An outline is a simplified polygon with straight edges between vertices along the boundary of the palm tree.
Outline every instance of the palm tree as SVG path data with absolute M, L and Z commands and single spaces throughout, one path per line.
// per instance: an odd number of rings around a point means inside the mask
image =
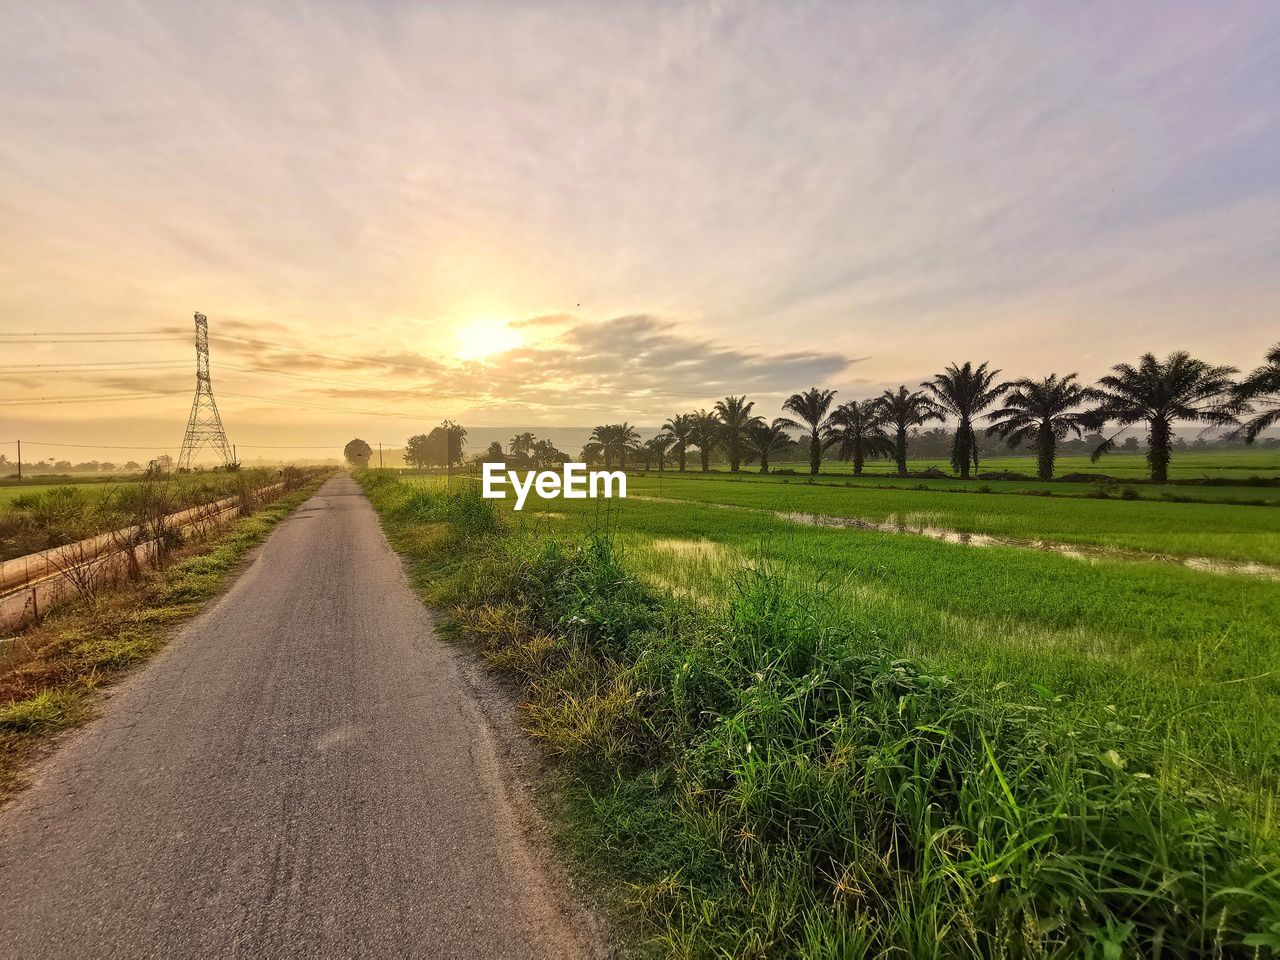
M 518 457 L 528 455 L 533 445 L 536 441 L 536 437 L 530 432 L 521 432 L 511 438 L 509 446 L 512 456 Z
M 1072 434 L 1079 438 L 1092 421 L 1088 414 L 1076 410 L 1081 404 L 1099 398 L 1095 391 L 1076 383 L 1077 373 L 1072 373 L 1060 379 L 1054 373 L 1042 380 L 1020 379 L 1011 383 L 1011 391 L 1003 397 L 1003 407 L 987 415 L 987 419 L 995 422 L 987 430 L 988 435 L 997 434 L 1012 447 L 1029 441 L 1037 445 L 1038 479 L 1050 481 L 1053 477 L 1057 442 Z
M 642 445 L 642 449 L 657 463 L 659 472 L 663 471 L 667 457 L 673 443 L 673 437 L 668 433 L 660 432 Z
M 677 456 L 679 471 L 683 473 L 686 469 L 686 460 L 687 448 L 690 443 L 690 434 L 692 426 L 691 414 L 680 414 L 671 418 L 664 424 L 662 429 L 672 437 L 671 451 Z
M 1234 414 L 1244 406 L 1230 378 L 1237 370 L 1229 366 L 1213 366 L 1191 357 L 1186 351 L 1176 351 L 1162 362 L 1150 353 L 1142 355 L 1136 368 L 1128 363 L 1113 366 L 1114 373 L 1099 379 L 1099 406 L 1090 413 L 1089 425 L 1098 428 L 1107 422 L 1119 423 L 1121 429 L 1098 446 L 1091 457 L 1095 461 L 1114 447 L 1115 441 L 1130 425 L 1145 422 L 1149 430 L 1147 458 L 1152 481 L 1164 483 L 1167 479 L 1173 439 L 1172 426 L 1176 420 L 1221 425 L 1237 425 Z
M 1276 343 L 1266 355 L 1267 364 L 1257 368 L 1240 383 L 1236 391 L 1237 400 L 1243 403 L 1257 404 L 1256 413 L 1254 408 L 1243 411 L 1254 414 L 1232 436 L 1243 436 L 1246 443 L 1252 444 L 1260 433 L 1280 421 L 1280 343 Z
M 627 422 L 623 422 L 612 426 L 612 444 L 613 452 L 618 456 L 619 468 L 625 470 L 627 453 L 636 451 L 640 443 L 640 436 L 635 427 Z
M 837 391 L 813 387 L 803 393 L 797 393 L 790 396 L 783 405 L 784 410 L 795 414 L 800 420 L 782 419 L 783 424 L 788 427 L 809 431 L 809 455 L 811 475 L 817 476 L 824 447 L 823 432 L 829 424 L 828 412 Z
M 609 424 L 597 426 L 589 437 L 590 441 L 599 445 L 604 461 L 605 468 L 609 470 L 616 456 L 620 469 L 625 469 L 627 453 L 636 450 L 640 438 L 634 427 L 626 422 L 619 424 Z
M 895 392 L 885 390 L 878 400 L 886 423 L 894 426 L 894 455 L 899 476 L 907 476 L 907 459 L 908 431 L 913 427 L 918 427 L 931 420 L 941 419 L 943 415 L 941 408 L 920 391 L 909 391 L 904 384 Z
M 986 362 L 975 368 L 969 361 L 961 367 L 951 364 L 941 373 L 935 375 L 934 380 L 920 384 L 932 394 L 932 398 L 942 410 L 956 418 L 958 423 L 952 445 L 951 462 L 953 468 L 966 480 L 970 475 L 970 465 L 976 469 L 979 464 L 979 449 L 972 421 L 1009 387 L 1007 383 L 995 383 L 999 370 L 988 371 Z
M 594 446 L 598 455 L 603 459 L 603 463 L 606 470 L 612 468 L 612 458 L 614 447 L 613 439 L 615 435 L 614 425 L 598 425 L 593 429 L 588 441 L 588 447 Z
M 744 439 L 747 447 L 759 457 L 761 474 L 769 473 L 769 460 L 772 455 L 782 452 L 792 441 L 786 430 L 787 422 L 779 417 L 770 424 L 757 417 L 746 429 Z
M 720 421 L 715 415 L 704 410 L 700 410 L 688 415 L 690 419 L 689 442 L 699 448 L 701 469 L 704 473 L 709 471 L 709 460 L 711 452 L 719 442 L 721 425 Z
M 823 437 L 827 445 L 838 445 L 840 459 L 853 459 L 854 476 L 861 476 L 865 461 L 869 457 L 886 457 L 893 454 L 894 444 L 883 428 L 883 416 L 879 403 L 869 400 L 860 404 L 854 400 L 838 406 L 830 418 Z
M 751 424 L 759 422 L 761 418 L 750 415 L 755 402 L 748 402 L 745 396 L 738 397 L 728 396 L 715 404 L 714 412 L 721 422 L 720 432 L 732 473 L 739 473 L 742 459 L 746 431 Z

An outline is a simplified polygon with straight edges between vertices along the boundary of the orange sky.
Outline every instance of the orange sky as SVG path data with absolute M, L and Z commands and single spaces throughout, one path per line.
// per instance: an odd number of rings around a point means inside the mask
M 312 444 L 330 451 L 354 434 L 394 444 L 447 416 L 481 428 L 583 426 L 618 418 L 649 425 L 730 392 L 751 394 L 771 416 L 787 393 L 821 383 L 850 399 L 921 379 L 951 360 L 989 360 L 1013 376 L 1077 370 L 1087 378 L 1147 350 L 1189 349 L 1211 361 L 1253 367 L 1280 334 L 1274 309 L 1280 289 L 1280 9 L 1269 3 L 1043 4 L 1025 8 L 740 3 L 650 4 L 86 4 L 0 4 L 0 440 L 87 445 L 30 449 L 69 459 L 136 459 L 179 444 L 193 386 L 192 312 L 210 315 L 215 390 L 232 440 L 276 457 Z

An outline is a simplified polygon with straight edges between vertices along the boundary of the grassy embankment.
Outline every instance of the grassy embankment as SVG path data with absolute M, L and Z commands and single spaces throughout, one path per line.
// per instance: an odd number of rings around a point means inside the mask
M 326 477 L 320 476 L 251 515 L 234 521 L 202 542 L 189 542 L 174 551 L 163 568 L 143 575 L 140 581 L 102 592 L 93 605 L 73 604 L 55 611 L 41 622 L 0 643 L 0 799 L 20 785 L 22 770 L 48 738 L 91 717 L 96 692 L 125 671 L 148 659 L 166 643 L 178 626 L 224 589 L 249 550 L 266 539 L 272 528 L 310 496 Z
M 435 485 L 367 473 L 362 479 L 396 546 L 413 560 L 417 585 L 523 687 L 527 729 L 566 761 L 574 837 L 589 862 L 627 886 L 631 907 L 658 948 L 673 955 L 944 956 L 1251 955 L 1280 938 L 1280 878 L 1274 829 L 1276 678 L 1236 677 L 1275 657 L 1276 641 L 1246 624 L 1278 613 L 1274 584 L 1153 564 L 1095 564 L 1013 548 L 978 550 L 899 535 L 804 528 L 693 503 L 595 504 L 560 500 L 514 523 L 472 492 L 449 497 Z M 1263 716 L 1227 704 L 1251 697 Z
M 12 486 L 0 489 L 0 561 L 87 538 L 132 524 L 143 502 L 149 511 L 161 504 L 166 512 L 176 512 L 268 485 L 280 479 L 278 470 L 254 469 L 230 473 L 200 473 L 153 480 L 138 478 L 128 480 Z

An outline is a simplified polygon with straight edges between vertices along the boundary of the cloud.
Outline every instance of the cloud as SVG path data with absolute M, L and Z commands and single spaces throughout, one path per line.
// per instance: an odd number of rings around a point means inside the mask
M 189 337 L 193 307 L 211 316 L 216 387 L 317 402 L 384 404 L 419 417 L 443 411 L 569 424 L 594 416 L 655 417 L 735 391 L 770 401 L 812 384 L 863 390 L 919 381 L 950 360 L 987 359 L 1012 375 L 1077 369 L 1087 378 L 1143 351 L 1182 348 L 1248 369 L 1274 339 L 1280 215 L 1280 77 L 1274 66 L 1280 8 L 1261 0 L 1214 6 L 1190 0 L 1136 0 L 1122 9 L 1064 1 L 1004 8 L 969 0 L 943 5 L 667 3 L 579 6 L 570 17 L 550 4 L 259 4 L 8 3 L 0 14 L 0 314 L 18 329 L 149 329 Z M 529 344 L 474 364 L 457 364 L 450 349 L 454 325 L 508 317 Z M 56 359 L 189 359 L 190 343 L 68 346 Z M 11 392 L 71 393 L 89 377 L 62 385 L 6 380 Z
M 708 337 L 687 333 L 674 321 L 645 314 L 621 316 L 598 323 L 579 324 L 560 334 L 549 346 L 535 346 L 503 355 L 505 363 L 526 362 L 548 377 L 588 387 L 601 380 L 607 389 L 621 391 L 624 395 L 652 397 L 718 398 L 729 392 L 775 395 L 789 392 L 837 376 L 854 361 L 834 352 L 804 351 L 764 351 L 728 346 Z

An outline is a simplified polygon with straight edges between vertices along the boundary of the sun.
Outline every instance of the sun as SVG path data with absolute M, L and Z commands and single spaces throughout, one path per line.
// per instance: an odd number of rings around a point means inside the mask
M 516 348 L 524 344 L 524 339 L 517 331 L 510 329 L 505 321 L 490 319 L 481 319 L 466 323 L 455 331 L 456 344 L 455 355 L 458 360 L 467 361 L 481 360 L 492 355 Z

